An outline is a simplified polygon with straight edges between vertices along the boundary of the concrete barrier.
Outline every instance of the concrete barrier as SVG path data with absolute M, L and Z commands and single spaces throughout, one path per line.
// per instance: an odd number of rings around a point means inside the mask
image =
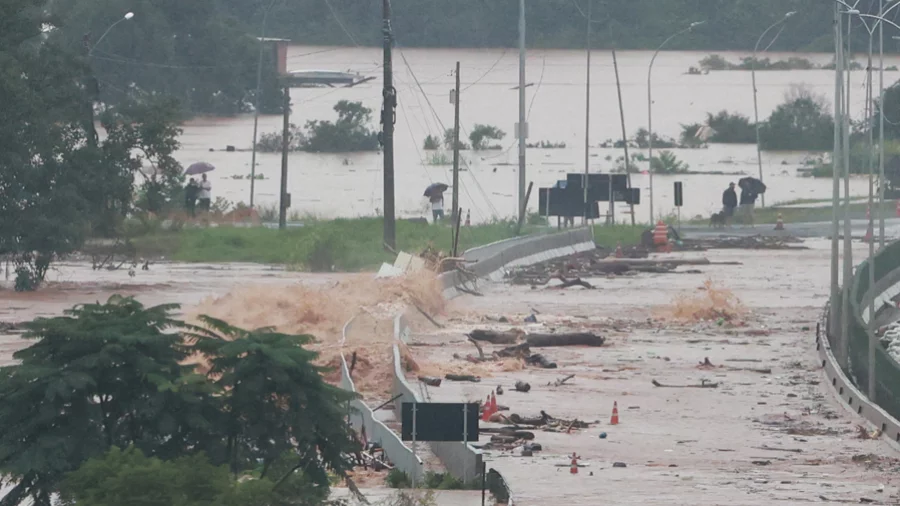
M 594 249 L 593 228 L 580 228 L 559 233 L 510 239 L 465 251 L 463 257 L 474 262 L 468 267 L 477 277 L 500 280 L 508 267 L 531 264 Z M 483 453 L 467 443 L 435 442 L 430 443 L 432 451 L 454 477 L 466 481 L 474 479 L 482 470 Z M 401 395 L 400 402 L 424 402 L 406 380 L 398 345 L 394 344 L 394 386 L 393 395 Z M 442 274 L 439 278 L 446 295 L 451 298 L 459 293 L 454 288 L 467 280 L 454 271 Z M 411 334 L 404 314 L 398 314 L 394 321 L 394 336 L 397 343 L 407 343 Z M 498 493 L 506 495 L 510 506 L 514 504 L 513 494 L 498 471 L 492 469 L 491 476 Z
M 349 418 L 352 427 L 358 431 L 365 427 L 368 440 L 378 442 L 384 450 L 385 455 L 394 466 L 405 473 L 416 482 L 421 482 L 424 475 L 424 468 L 422 460 L 417 457 L 411 448 L 405 445 L 397 434 L 382 422 L 376 418 L 375 414 L 361 399 L 354 399 L 350 404 Z M 349 369 L 343 353 L 341 353 L 341 389 L 356 393 L 355 387 L 349 373 Z M 355 320 L 351 319 L 343 326 L 341 346 L 343 346 L 348 331 Z

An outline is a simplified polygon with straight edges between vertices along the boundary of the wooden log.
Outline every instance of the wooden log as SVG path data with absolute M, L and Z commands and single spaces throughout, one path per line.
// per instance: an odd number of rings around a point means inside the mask
M 488 342 L 494 344 L 514 344 L 518 342 L 521 335 L 522 335 L 521 331 L 516 330 L 512 330 L 501 332 L 491 330 L 475 329 L 466 336 L 472 340 Z
M 586 289 L 592 289 L 594 288 L 591 284 L 584 281 L 579 277 L 572 279 L 567 279 L 563 276 L 558 276 L 558 278 L 562 284 L 557 286 L 551 287 L 557 289 L 563 289 L 575 286 L 580 286 Z
M 418 376 L 418 380 L 424 383 L 429 386 L 440 387 L 442 381 L 441 378 L 424 376 Z
M 528 356 L 524 359 L 527 365 L 532 365 L 537 366 L 544 369 L 555 369 L 559 366 L 556 363 L 549 360 L 542 354 L 534 354 Z
M 480 378 L 473 375 L 446 374 L 445 379 L 452 381 L 460 381 L 477 382 L 481 382 Z
M 543 411 L 541 411 L 541 417 L 536 417 L 526 418 L 514 413 L 509 416 L 509 420 L 518 425 L 541 426 L 545 425 L 553 418 Z
M 501 358 L 508 358 L 512 357 L 517 358 L 524 358 L 530 356 L 530 348 L 528 343 L 523 343 L 518 345 L 504 348 L 501 350 L 494 352 L 494 356 Z
M 561 334 L 533 334 L 527 335 L 525 341 L 529 346 L 536 347 L 575 346 L 602 346 L 605 342 L 605 338 L 591 333 L 563 333 Z
M 718 388 L 718 383 L 714 382 L 710 382 L 702 380 L 700 384 L 696 385 L 671 385 L 663 384 L 654 379 L 652 380 L 652 384 L 657 387 L 676 388 Z

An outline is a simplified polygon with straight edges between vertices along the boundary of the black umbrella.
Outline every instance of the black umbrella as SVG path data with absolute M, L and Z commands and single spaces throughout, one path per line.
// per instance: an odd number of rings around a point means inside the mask
M 194 175 L 201 174 L 215 170 L 215 168 L 212 164 L 205 162 L 198 162 L 189 166 L 185 172 L 186 175 Z
M 439 195 L 445 192 L 450 187 L 446 184 L 442 183 L 433 183 L 426 188 L 424 192 L 424 197 L 430 197 L 434 196 Z
M 749 191 L 758 194 L 764 194 L 767 188 L 765 184 L 760 180 L 756 178 L 750 177 L 745 177 L 738 180 L 738 185 L 741 189 L 745 191 Z

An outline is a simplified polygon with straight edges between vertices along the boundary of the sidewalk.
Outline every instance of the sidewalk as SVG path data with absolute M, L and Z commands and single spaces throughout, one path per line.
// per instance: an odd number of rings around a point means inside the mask
M 500 471 L 512 488 L 516 506 L 621 504 L 662 505 L 794 505 L 810 502 L 830 502 L 898 504 L 900 456 L 886 440 L 858 440 L 857 424 L 864 422 L 838 405 L 823 377 L 814 349 L 815 324 L 828 293 L 829 242 L 815 241 L 811 250 L 757 251 L 711 251 L 704 254 L 713 261 L 743 261 L 744 266 L 705 266 L 703 274 L 679 274 L 590 279 L 596 290 L 571 289 L 564 291 L 502 285 L 483 285 L 484 297 L 463 297 L 452 302 L 453 312 L 466 315 L 451 328 L 438 331 L 424 327 L 414 341 L 438 346 L 413 346 L 415 357 L 450 364 L 453 353 L 475 353 L 461 333 L 492 325 L 480 321 L 479 315 L 503 315 L 516 322 L 536 308 L 538 321 L 553 323 L 525 330 L 544 331 L 566 324 L 588 328 L 609 338 L 603 348 L 544 348 L 539 350 L 560 365 L 558 370 L 532 369 L 499 373 L 478 383 L 445 383 L 429 390 L 433 401 L 479 400 L 499 384 L 507 391 L 497 402 L 524 416 L 536 416 L 541 409 L 558 418 L 600 421 L 599 425 L 571 434 L 534 431 L 543 451 L 524 458 L 517 452 L 488 452 L 487 465 Z M 727 329 L 710 322 L 678 325 L 657 319 L 677 295 L 703 293 L 696 290 L 708 277 L 738 294 L 750 312 L 745 316 L 746 326 Z M 718 388 L 662 388 L 653 386 L 652 379 L 666 385 L 698 384 L 702 379 L 720 383 Z M 570 475 L 568 455 L 577 451 L 585 465 L 577 475 Z M 528 395 L 511 391 L 515 380 L 529 381 L 533 388 Z M 621 425 L 608 424 L 613 402 L 618 401 Z M 559 388 L 547 384 L 574 372 L 575 378 Z M 707 357 L 717 368 L 697 367 Z M 612 467 L 618 461 L 628 467 Z

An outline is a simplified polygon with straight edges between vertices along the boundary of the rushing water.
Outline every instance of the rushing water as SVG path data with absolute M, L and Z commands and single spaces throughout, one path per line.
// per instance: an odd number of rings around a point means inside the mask
M 421 216 L 428 208 L 421 191 L 433 181 L 450 182 L 451 165 L 431 165 L 421 145 L 428 134 L 437 135 L 453 124 L 453 108 L 449 100 L 455 62 L 461 61 L 462 94 L 461 117 L 464 138 L 476 123 L 496 125 L 508 133 L 501 151 L 463 152 L 465 171 L 460 174 L 460 206 L 471 210 L 473 222 L 514 215 L 517 189 L 517 152 L 513 132 L 518 116 L 518 56 L 515 50 L 462 50 L 402 49 L 395 51 L 395 79 L 399 97 L 395 138 L 397 211 L 399 216 Z M 549 186 L 569 172 L 584 171 L 585 85 L 585 53 L 564 50 L 529 51 L 527 70 L 530 141 L 566 142 L 566 149 L 528 149 L 526 178 L 538 187 Z M 663 136 L 678 137 L 682 124 L 704 121 L 706 114 L 724 109 L 754 117 L 750 71 L 727 71 L 691 76 L 685 72 L 709 53 L 693 52 L 662 52 L 653 67 L 653 131 Z M 382 208 L 382 163 L 380 153 L 337 155 L 295 153 L 290 156 L 288 189 L 292 196 L 292 211 L 325 217 L 374 215 Z M 290 70 L 321 69 L 357 71 L 377 78 L 355 88 L 293 89 L 292 123 L 303 124 L 312 119 L 334 119 L 333 105 L 340 99 L 360 101 L 373 110 L 373 127 L 377 129 L 381 98 L 380 50 L 373 48 L 324 48 L 292 47 L 287 64 Z M 198 119 L 186 124 L 178 159 L 185 164 L 206 160 L 218 167 L 212 178 L 214 194 L 232 201 L 249 201 L 250 180 L 232 178 L 250 175 L 252 115 L 226 119 Z M 685 182 L 685 217 L 708 212 L 719 207 L 721 191 L 741 174 L 757 175 L 755 146 L 749 145 L 714 145 L 702 150 L 673 150 L 694 171 L 723 171 L 730 175 L 654 176 L 656 212 L 673 211 L 673 181 Z M 798 178 L 796 170 L 809 155 L 802 153 L 764 153 L 762 159 L 768 204 L 790 200 L 831 197 L 831 180 Z M 611 52 L 597 50 L 592 58 L 591 146 L 622 136 Z M 833 100 L 834 74 L 830 70 L 757 72 L 760 118 L 766 118 L 796 84 Z M 647 69 L 652 54 L 641 50 L 617 53 L 628 136 L 647 124 Z M 267 179 L 256 182 L 256 200 L 259 205 L 275 205 L 278 199 L 280 154 L 259 154 L 257 171 Z M 590 171 L 607 172 L 623 151 L 591 147 Z M 860 117 L 864 101 L 863 72 L 853 72 L 853 117 Z M 642 205 L 635 209 L 639 220 L 648 220 L 648 176 L 633 175 L 633 185 L 642 188 Z M 260 117 L 260 133 L 279 131 L 281 116 Z M 851 183 L 853 194 L 865 194 L 868 183 L 858 178 Z M 831 54 L 801 55 L 819 63 L 831 62 Z M 897 80 L 897 72 L 885 72 L 886 86 Z M 747 55 L 722 53 L 732 62 Z M 236 145 L 238 152 L 224 152 L 226 145 Z M 771 59 L 783 59 L 793 55 L 770 54 Z M 888 65 L 900 63 L 900 58 L 891 57 Z M 537 208 L 534 194 L 530 208 Z

